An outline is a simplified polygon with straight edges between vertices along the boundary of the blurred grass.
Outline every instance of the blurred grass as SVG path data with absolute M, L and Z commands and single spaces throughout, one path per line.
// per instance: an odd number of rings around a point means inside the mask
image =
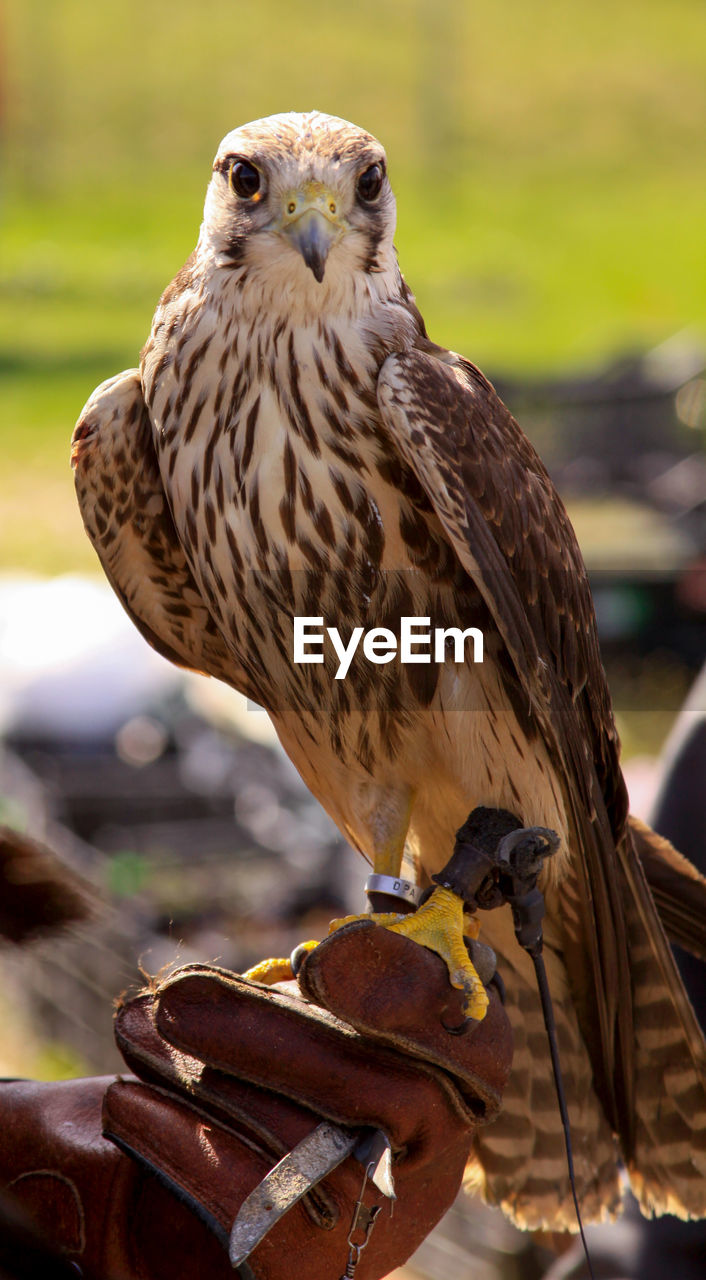
M 0 275 L 0 343 L 2 490 L 0 501 L 0 564 L 51 571 L 96 565 L 75 510 L 68 463 L 68 438 L 82 404 L 98 381 L 136 362 L 158 297 L 195 242 L 212 155 L 221 136 L 237 123 L 278 110 L 319 108 L 355 119 L 385 141 L 399 206 L 398 252 L 433 335 L 492 371 L 548 371 L 588 365 L 616 352 L 659 342 L 684 325 L 704 322 L 706 195 L 703 122 L 706 115 L 706 9 L 701 0 L 599 0 L 588 7 L 551 0 L 386 0 L 361 0 L 355 10 L 308 1 L 248 0 L 105 0 L 5 0 L 5 116 Z

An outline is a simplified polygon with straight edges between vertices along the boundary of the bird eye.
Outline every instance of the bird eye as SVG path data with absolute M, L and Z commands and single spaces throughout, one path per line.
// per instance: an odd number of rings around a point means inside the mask
M 261 178 L 259 171 L 249 162 L 242 160 L 237 160 L 231 166 L 229 179 L 231 187 L 238 196 L 244 199 L 253 199 L 260 190 Z
M 371 202 L 377 199 L 381 191 L 384 177 L 384 170 L 382 164 L 376 162 L 370 166 L 359 176 L 357 184 L 357 192 L 361 199 L 367 202 Z

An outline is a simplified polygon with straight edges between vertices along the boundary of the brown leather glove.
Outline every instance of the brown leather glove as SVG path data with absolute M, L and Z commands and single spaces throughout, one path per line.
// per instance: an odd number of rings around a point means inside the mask
M 365 921 L 346 926 L 309 954 L 299 976 L 301 990 L 325 1009 L 217 969 L 192 965 L 124 1005 L 116 1017 L 117 1044 L 138 1079 L 71 1082 L 65 1085 L 7 1084 L 0 1088 L 0 1122 L 8 1139 L 0 1156 L 0 1178 L 70 1256 L 96 1274 L 116 1280 L 218 1280 L 240 1274 L 245 1280 L 337 1280 L 345 1275 L 373 1280 L 402 1265 L 456 1196 L 476 1126 L 495 1116 L 512 1057 L 509 1025 L 495 990 L 483 1023 L 465 1024 L 461 994 L 450 987 L 442 960 L 414 943 Z

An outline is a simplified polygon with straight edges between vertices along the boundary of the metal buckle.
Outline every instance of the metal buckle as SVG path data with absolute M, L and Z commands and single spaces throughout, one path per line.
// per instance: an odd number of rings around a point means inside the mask
M 357 1132 L 349 1133 L 327 1122 L 323 1122 L 282 1159 L 258 1185 L 243 1202 L 232 1226 L 229 1244 L 229 1256 L 232 1267 L 236 1268 L 243 1262 L 276 1222 L 308 1191 L 343 1161 L 353 1150 L 360 1138 Z
M 389 1141 L 382 1131 L 348 1131 L 329 1122 L 322 1122 L 274 1167 L 243 1202 L 232 1226 L 229 1243 L 229 1259 L 234 1268 L 239 1267 L 281 1217 L 324 1177 L 335 1169 L 351 1153 L 367 1165 L 366 1173 L 384 1195 L 394 1200 L 394 1187 L 391 1169 L 391 1150 Z

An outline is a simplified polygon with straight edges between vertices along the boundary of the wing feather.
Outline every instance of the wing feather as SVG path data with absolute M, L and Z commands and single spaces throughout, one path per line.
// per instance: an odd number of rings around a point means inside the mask
M 204 601 L 180 543 L 163 488 L 138 370 L 129 370 L 101 384 L 87 402 L 72 436 L 72 459 L 77 495 L 84 524 L 110 583 L 136 626 L 154 649 L 173 663 L 216 677 L 247 693 L 248 680 L 227 646 Z
M 618 903 L 620 896 L 615 864 L 605 853 L 614 847 L 613 833 L 603 804 L 596 758 L 606 772 L 610 760 L 617 769 L 617 743 L 608 704 L 603 723 L 608 726 L 591 752 L 587 745 L 596 737 L 596 715 L 586 692 L 589 683 L 604 689 L 585 571 L 572 529 L 539 458 L 491 387 L 473 365 L 415 350 L 386 359 L 378 379 L 378 396 L 384 419 L 404 457 L 424 487 L 460 561 L 485 599 L 509 654 L 516 677 L 557 768 L 572 780 L 564 795 L 576 846 L 585 850 L 585 863 L 576 862 L 585 916 L 580 952 L 590 960 L 590 974 L 576 993 L 579 1007 L 599 1028 L 602 1061 L 593 1064 L 608 1114 L 617 1128 L 619 1111 L 629 1102 L 633 1052 L 628 1032 L 630 996 L 627 942 Z M 615 1046 L 621 1017 L 625 1023 L 620 1045 Z M 576 979 L 586 971 L 585 959 L 574 975 Z M 568 667 L 571 678 L 559 675 Z
M 637 853 L 668 938 L 706 962 L 706 879 L 688 859 L 674 848 L 668 840 L 654 831 L 642 821 L 631 815 L 629 821 Z
M 486 602 L 504 643 L 517 681 L 548 750 L 562 787 L 570 826 L 569 851 L 579 884 L 583 921 L 579 938 L 564 933 L 566 962 L 584 1038 L 591 1056 L 596 1088 L 630 1165 L 638 1151 L 643 1166 L 656 1168 L 641 1184 L 646 1204 L 677 1204 L 654 1150 L 669 1131 L 653 1113 L 641 1124 L 639 1095 L 657 1061 L 650 1047 L 654 1038 L 643 992 L 655 978 L 655 1001 L 664 996 L 665 1063 L 683 1053 L 691 1064 L 683 1086 L 704 1094 L 704 1040 L 686 997 L 627 827 L 627 798 L 619 762 L 619 745 L 602 664 L 586 572 L 569 518 L 535 450 L 482 374 L 463 359 L 431 345 L 388 357 L 379 373 L 378 398 L 383 420 L 393 442 L 422 485 L 460 561 Z M 702 1198 L 686 1180 L 681 1211 L 697 1212 Z M 645 986 L 639 992 L 634 980 L 635 955 L 642 954 Z

